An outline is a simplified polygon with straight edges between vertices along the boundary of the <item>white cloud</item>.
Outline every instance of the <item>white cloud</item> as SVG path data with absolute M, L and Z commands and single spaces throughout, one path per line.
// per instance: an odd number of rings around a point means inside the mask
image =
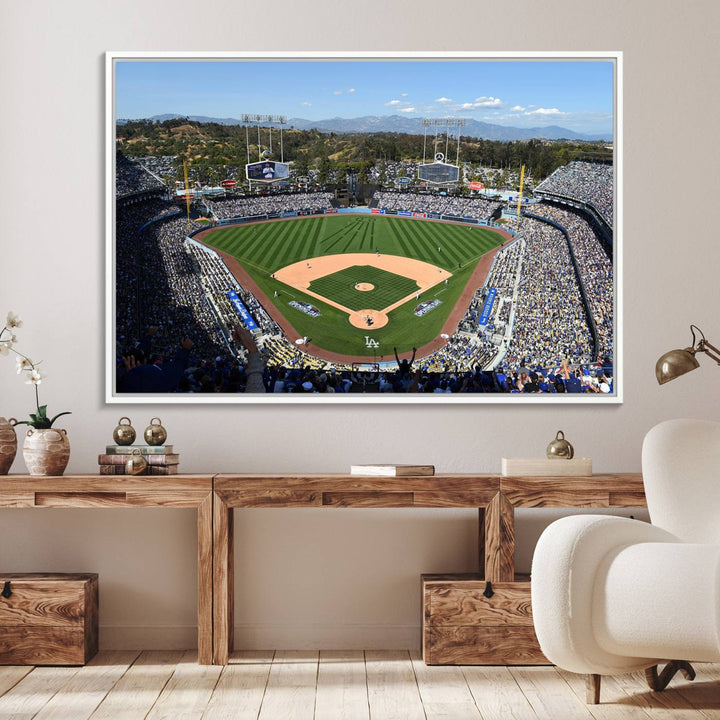
M 511 108 L 511 112 L 523 112 L 527 109 L 525 107 L 518 105 L 516 105 Z
M 402 93 L 400 93 L 400 96 L 403 97 L 407 97 L 408 95 L 408 93 L 406 92 Z
M 415 107 L 408 107 L 406 108 L 400 109 L 399 112 L 404 112 L 406 113 L 413 112 L 417 111 Z
M 343 91 L 341 90 L 335 90 L 337 91 L 333 91 L 333 95 L 339 95 L 343 94 Z
M 304 101 L 300 103 L 303 106 L 310 106 L 313 104 L 307 101 Z
M 475 107 L 503 107 L 504 103 L 498 98 L 492 97 L 493 96 L 487 97 L 483 96 L 475 99 L 474 103 Z
M 399 100 L 392 100 L 384 104 L 387 106 L 396 106 L 400 104 L 402 102 Z
M 543 115 L 565 115 L 565 113 L 556 108 L 544 108 L 540 107 L 535 110 L 530 111 L 525 114 L 532 115 L 536 114 Z
M 442 96 L 444 97 L 437 98 L 435 101 L 435 102 L 442 103 L 449 103 L 453 101 L 449 98 Z
M 349 93 L 353 93 L 355 92 L 355 88 L 349 88 L 347 92 Z

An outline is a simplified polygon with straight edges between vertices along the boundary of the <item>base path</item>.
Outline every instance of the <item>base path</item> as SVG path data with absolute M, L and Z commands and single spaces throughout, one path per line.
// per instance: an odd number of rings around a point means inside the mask
M 350 324 L 358 328 L 369 330 L 378 329 L 385 326 L 389 321 L 388 314 L 410 300 L 452 276 L 448 271 L 423 261 L 400 256 L 375 253 L 348 253 L 344 254 L 321 256 L 294 263 L 273 272 L 274 278 L 348 314 Z M 416 281 L 418 289 L 381 310 L 364 310 L 354 311 L 309 289 L 312 281 L 354 266 L 370 266 Z M 373 286 L 366 283 L 357 283 L 354 288 L 370 290 Z

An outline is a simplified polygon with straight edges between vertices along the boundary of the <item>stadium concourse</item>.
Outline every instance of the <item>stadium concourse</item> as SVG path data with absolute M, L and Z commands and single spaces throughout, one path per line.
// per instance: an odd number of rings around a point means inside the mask
M 608 393 L 613 391 L 612 167 L 573 162 L 557 171 L 537 187 L 543 201 L 532 206 L 532 213 L 522 218 L 517 237 L 498 250 L 485 283 L 478 287 L 462 319 L 443 347 L 427 356 L 417 358 L 411 367 L 397 363 L 365 369 L 317 359 L 289 340 L 251 292 L 242 287 L 215 252 L 188 239 L 189 234 L 206 226 L 188 221 L 183 210 L 169 200 L 170 192 L 160 179 L 135 162 L 118 153 L 116 191 L 116 367 L 118 392 L 230 393 L 249 392 L 288 393 Z M 297 211 L 322 212 L 332 206 L 332 194 L 300 192 L 206 200 L 213 221 Z M 455 214 L 484 220 L 497 215 L 498 205 L 486 199 L 412 193 L 377 192 L 370 205 L 426 213 Z M 241 345 L 231 331 L 240 318 L 227 292 L 233 289 L 258 329 L 248 347 Z M 479 323 L 490 292 L 494 300 L 485 324 Z M 262 383 L 252 375 L 258 366 Z

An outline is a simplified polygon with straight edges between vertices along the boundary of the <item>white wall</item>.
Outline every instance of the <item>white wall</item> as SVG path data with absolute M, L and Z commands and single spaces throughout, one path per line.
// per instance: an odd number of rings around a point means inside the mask
M 638 471 L 640 441 L 648 428 L 662 419 L 679 416 L 716 417 L 720 376 L 707 360 L 700 371 L 659 389 L 653 377 L 654 360 L 667 349 L 687 344 L 692 321 L 718 343 L 718 239 L 712 211 L 720 188 L 717 141 L 720 6 L 713 0 L 677 3 L 648 0 L 578 3 L 574 0 L 521 0 L 511 5 L 468 0 L 442 5 L 427 0 L 349 3 L 326 0 L 262 3 L 123 0 L 31 0 L 3 8 L 0 34 L 0 316 L 12 308 L 25 318 L 21 349 L 43 360 L 49 377 L 40 390 L 51 411 L 73 410 L 64 424 L 73 442 L 69 472 L 91 472 L 119 417 L 128 413 L 138 428 L 159 414 L 181 454 L 183 471 L 343 472 L 351 462 L 434 462 L 439 471 L 498 471 L 501 456 L 538 455 L 560 427 L 574 443 L 578 454 L 592 457 L 596 471 Z M 625 71 L 624 405 L 611 407 L 481 406 L 418 408 L 402 406 L 325 406 L 312 409 L 242 406 L 105 406 L 103 402 L 104 244 L 104 51 L 237 51 L 246 50 L 623 50 Z M 420 572 L 472 570 L 476 515 L 468 511 L 239 511 L 237 521 L 238 606 L 239 636 L 251 644 L 283 647 L 402 646 L 418 640 Z M 104 645 L 162 646 L 193 643 L 195 580 L 194 519 L 192 511 L 46 511 L 0 511 L 0 570 L 54 569 L 100 571 Z M 32 390 L 20 382 L 9 359 L 0 357 L 0 416 L 22 416 L 32 409 Z M 519 566 L 528 566 L 534 534 L 546 515 L 522 513 L 519 519 Z M 25 471 L 20 457 L 12 470 Z

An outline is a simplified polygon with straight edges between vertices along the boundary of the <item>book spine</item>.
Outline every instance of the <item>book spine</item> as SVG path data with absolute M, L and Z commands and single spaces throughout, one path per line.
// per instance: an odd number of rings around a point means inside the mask
M 154 455 L 142 455 L 148 465 L 177 465 L 179 462 L 179 454 L 156 454 Z M 124 466 L 129 456 L 128 455 L 100 454 L 98 458 L 99 465 L 120 465 Z
M 108 445 L 106 448 L 106 454 L 123 455 L 132 454 L 134 450 L 139 449 L 143 455 L 168 454 L 173 454 L 173 445 L 159 446 L 137 445 L 127 445 L 123 446 L 119 445 Z
M 146 470 L 146 474 L 151 475 L 171 475 L 178 474 L 179 465 L 158 466 L 154 466 L 150 465 Z
M 124 464 L 120 465 L 100 464 L 99 467 L 99 475 L 118 475 L 125 474 L 125 468 Z
M 161 466 L 149 465 L 141 475 L 174 475 L 179 473 L 179 466 L 177 465 Z M 99 475 L 126 475 L 125 466 L 123 465 L 99 465 Z

